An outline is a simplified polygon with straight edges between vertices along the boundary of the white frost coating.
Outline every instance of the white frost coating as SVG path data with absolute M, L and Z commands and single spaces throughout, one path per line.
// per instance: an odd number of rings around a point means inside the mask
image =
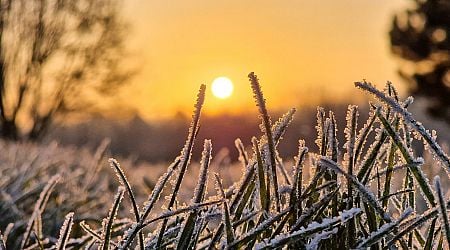
M 65 246 L 69 238 L 70 233 L 73 225 L 73 218 L 74 214 L 72 211 L 65 216 L 65 218 L 64 222 L 60 230 L 59 238 L 56 245 L 56 249 L 65 249 Z
M 208 168 L 210 164 L 212 147 L 211 140 L 205 140 L 204 145 L 204 149 L 202 153 L 202 156 L 200 164 L 201 166 L 200 173 L 196 188 L 195 188 L 194 192 L 194 196 L 191 202 L 194 203 L 200 203 L 203 199 L 204 197 L 208 179 Z
M 403 213 L 398 220 L 397 220 L 393 222 L 382 225 L 377 231 L 373 232 L 359 244 L 356 248 L 359 249 L 364 249 L 371 246 L 372 245 L 377 242 L 382 238 L 384 237 L 394 229 L 405 219 L 413 212 L 412 208 L 408 207 Z
M 335 228 L 330 231 L 326 231 L 316 234 L 314 238 L 312 238 L 310 242 L 306 245 L 306 250 L 317 250 L 320 242 L 321 241 L 328 238 L 332 235 L 337 233 L 338 232 L 338 228 Z
M 329 118 L 326 119 L 329 120 L 328 125 L 329 126 L 328 133 L 329 139 L 328 139 L 332 156 L 334 155 L 337 157 L 339 153 L 338 151 L 338 147 L 339 143 L 337 137 L 337 128 L 335 116 L 333 112 L 331 111 L 329 111 Z
M 321 150 L 323 141 L 324 139 L 325 129 L 324 125 L 325 121 L 325 112 L 323 108 L 322 107 L 318 107 L 317 110 L 317 125 L 315 126 L 317 133 L 317 138 L 315 141 L 316 145 L 318 146 L 319 150 Z
M 450 168 L 450 160 L 449 158 L 442 149 L 438 143 L 434 140 L 432 135 L 428 132 L 422 124 L 414 119 L 411 113 L 401 106 L 394 100 L 392 98 L 388 97 L 368 83 L 366 82 L 357 82 L 354 84 L 358 87 L 371 93 L 379 99 L 392 107 L 394 111 L 398 113 L 403 116 L 403 117 L 416 131 L 420 133 L 424 140 L 428 143 L 431 148 L 433 153 L 437 155 L 447 169 Z
M 158 199 L 161 193 L 163 188 L 164 188 L 167 181 L 172 175 L 174 171 L 176 164 L 174 164 L 170 166 L 168 170 L 164 175 L 159 178 L 147 202 L 144 205 L 142 214 L 141 219 L 145 219 L 148 214 L 152 208 L 154 204 Z
M 21 243 L 21 248 L 24 248 L 27 242 L 27 241 L 31 234 L 32 227 L 34 223 L 38 216 L 42 214 L 48 200 L 52 191 L 61 177 L 58 173 L 57 175 L 52 176 L 51 178 L 46 185 L 41 193 L 40 192 L 39 198 L 34 207 L 34 209 L 30 219 L 29 218 L 24 236 Z
M 168 180 L 172 175 L 174 171 L 177 166 L 176 162 L 179 162 L 179 158 L 177 158 L 174 163 L 170 166 L 166 173 L 159 178 L 148 200 L 144 204 L 143 210 L 141 214 L 141 218 L 139 224 L 143 223 L 146 218 L 149 214 L 154 205 L 158 199 L 165 185 Z M 126 232 L 122 240 L 119 245 L 119 249 L 123 249 L 125 245 L 132 243 L 130 237 L 136 233 L 138 229 L 138 225 L 135 222 L 130 229 Z
M 362 198 L 367 202 L 371 204 L 380 216 L 387 222 L 391 222 L 391 218 L 389 214 L 385 212 L 383 208 L 380 204 L 378 200 L 372 192 L 360 182 L 352 175 L 350 175 L 340 168 L 336 163 L 325 157 L 321 157 L 319 162 L 319 166 L 329 168 L 338 173 L 343 175 L 350 180 L 360 193 Z
M 345 223 L 347 220 L 352 218 L 358 214 L 362 211 L 360 208 L 351 208 L 353 209 L 341 211 L 340 215 L 332 218 L 325 218 L 321 223 L 315 222 L 310 223 L 307 227 L 303 227 L 298 230 L 291 233 L 281 234 L 276 236 L 268 242 L 261 242 L 255 246 L 255 249 L 264 249 L 266 248 L 271 249 L 283 245 L 288 242 L 293 238 L 297 238 L 302 235 L 306 236 L 312 234 L 320 232 L 323 230 L 331 228 L 336 226 L 336 225 Z
M 292 186 L 288 185 L 282 185 L 281 187 L 280 185 L 279 191 L 281 194 L 290 193 L 292 190 Z
M 445 198 L 441 188 L 440 178 L 437 174 L 434 179 L 435 186 L 437 195 L 438 195 L 439 207 L 439 212 L 441 220 L 442 225 L 444 228 L 445 234 L 448 240 L 450 237 L 450 225 L 448 216 L 447 211 Z
M 359 209 L 361 208 L 353 208 L 351 209 L 342 211 L 340 214 L 342 222 L 343 223 L 347 222 L 348 220 L 352 218 L 363 210 Z
M 272 131 L 274 143 L 276 146 L 281 139 L 286 129 L 293 119 L 294 113 L 296 112 L 296 108 L 292 108 L 280 118 L 279 119 L 272 127 L 271 129 Z
M 370 112 L 369 117 L 369 118 L 363 126 L 363 127 L 358 134 L 358 135 L 355 142 L 357 150 L 359 148 L 360 150 L 364 147 L 367 140 L 368 135 L 371 131 L 373 128 L 373 126 L 372 126 L 375 120 L 375 116 L 373 112 Z M 356 157 L 355 161 L 358 160 L 359 156 L 361 155 L 357 154 Z

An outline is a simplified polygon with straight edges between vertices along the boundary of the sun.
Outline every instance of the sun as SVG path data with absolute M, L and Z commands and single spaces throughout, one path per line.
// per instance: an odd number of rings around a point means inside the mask
M 217 77 L 212 83 L 212 92 L 214 96 L 221 99 L 225 99 L 231 96 L 231 95 L 233 91 L 233 84 L 231 80 L 229 78 L 225 77 Z

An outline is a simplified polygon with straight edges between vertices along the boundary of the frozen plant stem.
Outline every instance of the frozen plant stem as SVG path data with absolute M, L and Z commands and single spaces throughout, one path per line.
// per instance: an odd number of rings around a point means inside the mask
M 263 95 L 259 81 L 256 75 L 252 71 L 248 76 L 250 81 L 256 103 L 259 108 L 260 115 L 263 123 L 261 127 L 266 136 L 269 149 L 270 166 L 271 172 L 271 176 L 273 181 L 275 197 L 276 209 L 279 213 L 281 209 L 280 204 L 280 197 L 278 189 L 278 181 L 276 169 L 276 158 L 275 147 L 271 127 L 271 122 L 270 117 L 268 113 Z

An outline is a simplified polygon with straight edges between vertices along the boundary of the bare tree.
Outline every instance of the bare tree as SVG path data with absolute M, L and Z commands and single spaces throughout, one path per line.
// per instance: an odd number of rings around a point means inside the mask
M 450 0 L 415 0 L 413 7 L 402 12 L 394 17 L 390 33 L 390 37 L 393 53 L 400 57 L 404 60 L 399 71 L 401 76 L 409 83 L 410 91 L 413 95 L 427 97 L 429 105 L 428 108 L 429 113 L 450 123 Z
M 112 93 L 125 82 L 129 75 L 130 70 L 125 70 L 121 63 L 124 55 L 124 25 L 120 18 L 118 10 L 120 3 L 115 0 L 0 0 L 0 136 L 13 140 L 22 139 L 38 140 L 43 136 L 54 120 L 70 113 L 92 109 L 99 98 Z

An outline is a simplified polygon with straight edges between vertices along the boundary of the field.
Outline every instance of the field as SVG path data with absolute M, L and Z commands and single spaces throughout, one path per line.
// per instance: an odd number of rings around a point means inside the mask
M 270 117 L 259 81 L 255 74 L 249 73 L 249 79 L 260 115 L 262 136 L 252 138 L 252 145 L 245 145 L 237 138 L 238 163 L 230 164 L 214 151 L 214 141 L 195 141 L 201 122 L 201 110 L 204 102 L 205 86 L 200 87 L 186 141 L 178 157 L 172 163 L 156 165 L 135 165 L 128 159 L 113 160 L 108 151 L 108 141 L 104 141 L 96 151 L 59 146 L 55 143 L 41 145 L 0 141 L 0 170 L 0 249 L 129 249 L 332 249 L 449 249 L 450 227 L 447 210 L 450 204 L 446 197 L 450 161 L 445 149 L 438 144 L 435 131 L 429 131 L 406 109 L 414 104 L 412 96 L 401 101 L 393 85 L 388 83 L 382 92 L 366 82 L 355 83 L 356 87 L 376 98 L 365 121 L 360 119 L 358 107 L 351 104 L 348 108 L 346 128 L 337 128 L 334 112 L 318 108 L 315 147 L 306 148 L 304 141 L 298 138 L 298 154 L 282 159 L 278 146 L 297 111 L 293 108 L 274 123 Z M 193 143 L 204 145 L 200 162 L 191 162 Z M 346 141 L 338 141 L 338 133 L 344 133 Z

